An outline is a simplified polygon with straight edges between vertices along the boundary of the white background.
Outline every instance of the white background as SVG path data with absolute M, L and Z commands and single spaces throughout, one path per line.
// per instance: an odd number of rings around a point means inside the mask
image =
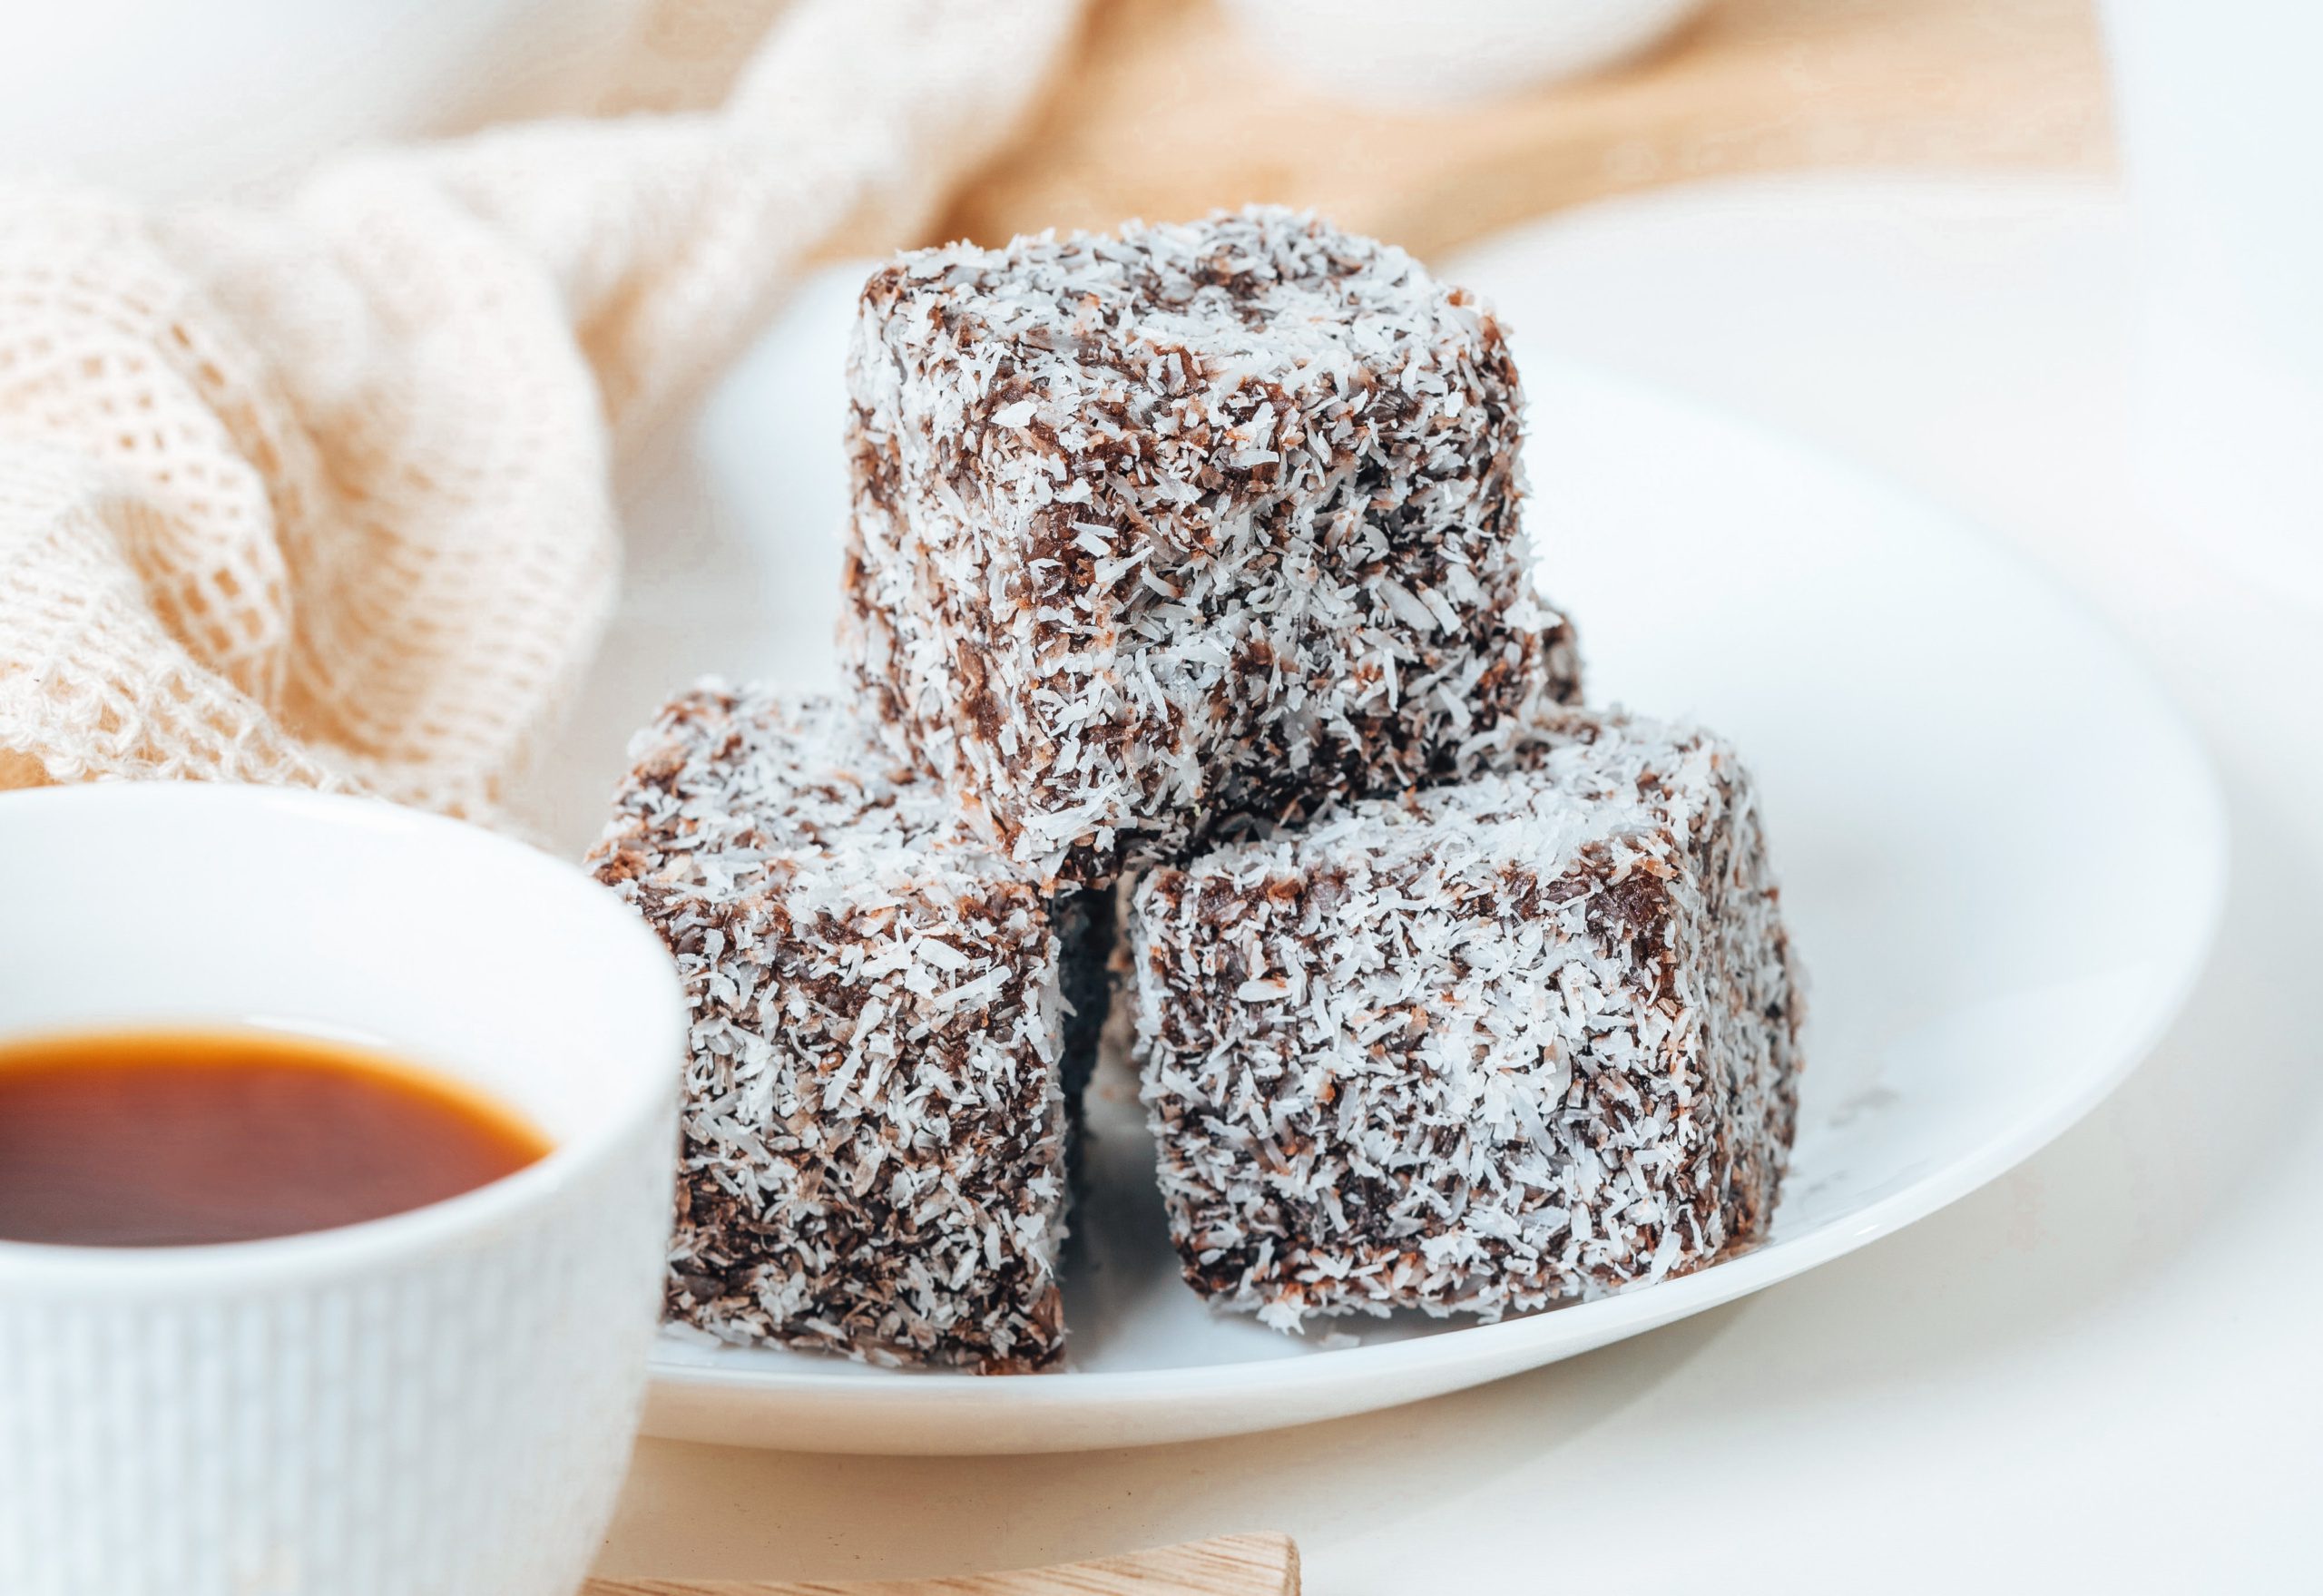
M 734 1578 L 885 1576 L 1022 1565 L 1252 1527 L 1292 1532 L 1319 1596 L 1461 1591 L 2260 1590 L 2317 1587 L 2306 1532 L 2323 1483 L 2323 1275 L 2307 1229 L 2323 1201 L 2323 596 L 2287 591 L 2232 548 L 2233 526 L 2164 527 L 2142 507 L 2129 436 L 2129 229 L 2107 191 L 2055 181 L 1848 178 L 1680 191 L 1571 214 L 1517 244 L 1559 291 L 1563 352 L 1740 411 L 1877 469 L 1994 528 L 2130 635 L 2212 742 L 2232 803 L 2236 857 L 2226 923 L 2210 970 L 2180 1023 L 2135 1077 L 2083 1125 L 2009 1177 L 1897 1238 L 1740 1303 L 1539 1373 L 1409 1408 L 1250 1439 L 1112 1454 L 961 1461 L 810 1456 L 642 1443 L 603 1571 Z M 2171 914 L 2170 881 L 2157 876 L 2151 912 Z

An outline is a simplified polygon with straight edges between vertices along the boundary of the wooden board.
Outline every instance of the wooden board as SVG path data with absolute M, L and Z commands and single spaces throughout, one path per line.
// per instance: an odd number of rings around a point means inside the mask
M 1390 113 L 1339 102 L 1295 82 L 1211 0 L 1096 0 L 1074 61 L 1029 132 L 961 196 L 937 233 L 990 243 L 1047 226 L 1106 228 L 1131 215 L 1162 220 L 1261 199 L 1318 207 L 1346 225 L 1429 254 L 1568 204 L 1676 181 L 1795 169 L 1890 166 L 2102 170 L 2112 158 L 2102 59 L 2088 0 L 1722 0 L 1651 57 L 1596 79 L 1546 88 L 1510 101 L 1431 113 Z
M 1300 1588 L 1297 1549 L 1289 1537 L 1279 1534 L 1246 1534 L 1203 1541 L 1100 1560 L 1004 1573 L 903 1581 L 778 1583 L 597 1579 L 585 1585 L 582 1596 L 1298 1596 Z

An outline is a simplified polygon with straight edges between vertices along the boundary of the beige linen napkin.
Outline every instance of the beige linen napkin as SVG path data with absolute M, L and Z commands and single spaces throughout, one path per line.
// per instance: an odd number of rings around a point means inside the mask
M 667 416 L 755 332 L 806 259 L 842 228 L 907 240 L 1012 129 L 1066 41 L 1078 0 L 799 0 L 783 13 L 720 112 L 534 124 L 330 163 L 276 204 L 148 214 L 97 195 L 46 190 L 0 192 L 0 787 L 115 777 L 220 778 L 361 790 L 489 819 L 585 664 L 612 602 L 618 563 L 611 476 L 622 440 Z

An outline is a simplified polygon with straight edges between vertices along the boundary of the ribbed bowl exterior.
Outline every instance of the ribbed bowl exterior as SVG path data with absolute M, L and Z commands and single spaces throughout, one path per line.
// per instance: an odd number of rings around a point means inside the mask
M 114 1285 L 129 1276 L 7 1282 L 0 1293 L 0 1592 L 7 1596 L 571 1596 L 601 1535 L 625 1467 L 658 1308 L 674 1141 L 672 1115 L 638 1123 L 536 1201 L 434 1230 L 412 1248 L 350 1249 L 344 1263 L 318 1248 L 301 1268 Z

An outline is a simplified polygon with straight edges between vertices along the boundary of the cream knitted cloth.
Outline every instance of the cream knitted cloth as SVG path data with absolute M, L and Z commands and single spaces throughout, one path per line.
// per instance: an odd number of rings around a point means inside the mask
M 0 194 L 0 787 L 112 777 L 220 778 L 357 789 L 489 818 L 587 661 L 614 594 L 617 548 L 610 476 L 621 439 L 664 416 L 754 333 L 808 256 L 847 222 L 906 240 L 1015 122 L 1070 30 L 1077 0 L 798 0 L 776 25 L 721 113 L 539 124 L 347 161 L 320 171 L 277 207 L 146 215 L 102 198 L 48 191 Z

